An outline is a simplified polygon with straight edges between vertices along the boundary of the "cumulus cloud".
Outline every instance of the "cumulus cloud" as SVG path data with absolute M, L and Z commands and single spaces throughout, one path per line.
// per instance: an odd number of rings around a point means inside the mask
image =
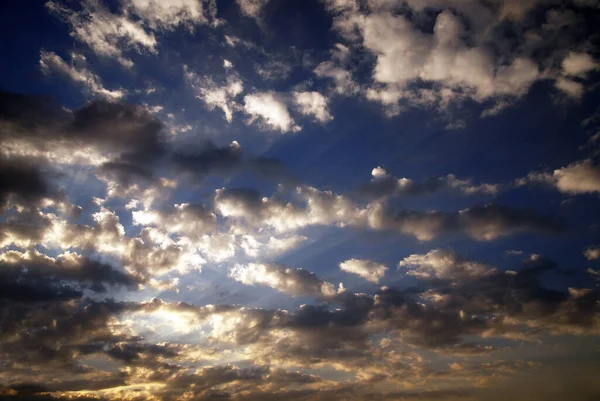
M 154 30 L 172 30 L 181 25 L 192 27 L 196 24 L 208 22 L 209 17 L 214 19 L 216 12 L 216 2 L 212 0 L 208 1 L 182 0 L 171 1 L 167 3 L 155 0 L 127 0 L 122 2 L 118 10 L 114 12 L 98 0 L 86 0 L 82 2 L 80 9 L 71 9 L 57 1 L 50 0 L 45 4 L 48 10 L 70 25 L 71 29 L 71 36 L 77 40 L 88 45 L 94 52 L 101 56 L 114 58 L 125 67 L 129 68 L 133 66 L 133 61 L 125 54 L 128 49 L 132 48 L 140 52 L 147 51 L 153 53 L 157 52 L 157 41 Z
M 461 234 L 480 241 L 486 241 L 523 232 L 560 233 L 564 231 L 563 224 L 555 219 L 539 215 L 532 211 L 491 204 L 483 206 L 478 206 L 454 212 L 406 210 L 393 208 L 384 202 L 376 201 L 364 206 L 355 203 L 350 197 L 316 189 L 311 187 L 299 187 L 296 192 L 297 202 L 285 202 L 275 198 L 261 197 L 258 191 L 246 189 L 225 189 L 217 190 L 215 198 L 215 208 L 218 213 L 233 220 L 240 219 L 256 228 L 266 225 L 282 232 L 318 225 L 332 225 L 365 228 L 377 231 L 394 231 L 413 236 L 422 241 L 429 241 L 442 235 Z
M 323 95 L 318 92 L 293 92 L 294 102 L 301 114 L 312 116 L 321 123 L 325 123 L 333 119 L 329 112 L 328 107 L 327 100 Z
M 421 279 L 436 279 L 456 281 L 471 280 L 479 279 L 496 273 L 496 269 L 486 264 L 469 260 L 457 254 L 451 250 L 436 249 L 431 251 L 426 254 L 414 254 L 407 257 L 399 262 L 399 267 L 403 267 L 408 269 L 407 274 L 414 276 Z
M 408 178 L 397 178 L 392 175 L 388 174 L 386 170 L 381 167 L 377 167 L 372 170 L 372 178 L 370 182 L 360 185 L 356 190 L 357 194 L 367 199 L 376 199 L 387 196 L 410 196 L 430 194 L 443 190 L 456 190 L 468 195 L 478 193 L 492 195 L 496 194 L 500 189 L 500 185 L 496 184 L 473 184 L 471 179 L 464 179 L 462 180 L 451 174 L 436 178 L 431 178 L 427 179 L 422 182 L 417 182 Z
M 298 269 L 276 264 L 255 263 L 251 263 L 247 265 L 237 265 L 231 271 L 229 276 L 235 280 L 247 285 L 251 285 L 260 284 L 269 286 L 279 291 L 288 293 L 295 296 L 307 295 L 311 296 L 330 297 L 337 294 L 333 284 L 323 281 L 314 274 L 304 269 L 298 268 Z
M 243 14 L 256 20 L 260 22 L 261 13 L 263 9 L 267 4 L 270 0 L 236 0 L 237 3 L 242 13 Z
M 341 67 L 330 61 L 319 64 L 314 70 L 316 77 L 332 79 L 335 85 L 334 88 L 335 93 L 342 95 L 352 95 L 358 92 L 359 87 L 353 78 L 351 72 Z
M 562 68 L 563 74 L 573 77 L 585 77 L 589 72 L 599 68 L 600 64 L 590 55 L 586 53 L 571 52 L 562 60 Z
M 342 262 L 339 266 L 341 270 L 352 274 L 355 274 L 373 283 L 378 283 L 385 275 L 388 269 L 387 267 L 381 264 L 372 261 L 360 259 L 349 259 L 349 260 Z
M 249 94 L 244 97 L 244 112 L 250 116 L 249 123 L 252 123 L 258 120 L 263 128 L 268 129 L 281 131 L 282 133 L 299 131 L 302 128 L 296 124 L 289 112 L 287 105 L 278 95 L 273 92 L 263 92 L 261 93 Z
M 233 118 L 233 113 L 241 108 L 235 99 L 243 92 L 243 83 L 240 78 L 235 75 L 229 75 L 226 80 L 222 85 L 217 84 L 210 78 L 199 78 L 196 74 L 185 67 L 186 78 L 196 92 L 196 97 L 205 102 L 209 110 L 217 108 L 221 109 L 227 122 L 232 122 Z
M 569 194 L 579 194 L 600 192 L 600 169 L 595 165 L 591 159 L 586 159 L 555 170 L 551 173 L 539 172 L 532 172 L 526 177 L 517 181 L 517 185 L 523 185 L 532 182 L 542 183 L 554 186 L 560 191 Z
M 600 259 L 600 247 L 596 246 L 594 247 L 590 247 L 585 250 L 584 255 L 585 256 L 587 260 L 595 260 Z

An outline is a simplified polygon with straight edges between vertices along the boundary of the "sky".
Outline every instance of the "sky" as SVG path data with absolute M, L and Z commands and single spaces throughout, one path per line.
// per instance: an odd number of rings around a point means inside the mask
M 34 0 L 0 2 L 0 400 L 73 400 L 392 401 L 401 400 L 496 401 L 590 401 L 600 399 L 600 36 L 600 0 Z

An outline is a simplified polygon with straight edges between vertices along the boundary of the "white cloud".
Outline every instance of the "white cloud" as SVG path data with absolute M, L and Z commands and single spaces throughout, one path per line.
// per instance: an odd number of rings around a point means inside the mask
M 583 95 L 584 91 L 584 87 L 582 83 L 566 78 L 560 77 L 555 82 L 555 87 L 570 97 L 579 100 Z
M 373 283 L 378 283 L 385 275 L 388 268 L 381 264 L 371 261 L 367 260 L 355 259 L 350 259 L 339 264 L 340 269 L 346 272 L 357 275 Z
M 208 21 L 204 13 L 203 2 L 198 0 L 171 0 L 167 1 L 157 0 L 127 0 L 124 4 L 130 4 L 130 8 L 152 28 L 155 29 L 159 28 L 169 30 L 173 29 L 177 26 L 183 24 L 193 27 L 192 23 L 207 23 Z M 213 0 L 211 5 L 209 5 L 209 13 L 211 7 L 216 7 L 215 1 Z
M 49 10 L 68 22 L 71 26 L 71 35 L 79 41 L 86 44 L 99 55 L 117 59 L 124 67 L 131 67 L 134 63 L 123 55 L 123 48 L 131 47 L 139 51 L 144 50 L 156 52 L 157 41 L 153 33 L 147 31 L 143 26 L 141 21 L 133 21 L 126 15 L 119 15 L 113 14 L 97 0 L 84 0 L 81 11 L 74 11 L 65 7 L 54 1 L 50 1 L 45 5 Z
M 185 75 L 188 82 L 196 92 L 196 97 L 205 102 L 209 110 L 217 108 L 223 111 L 225 119 L 229 122 L 232 122 L 234 112 L 240 109 L 240 107 L 235 98 L 243 92 L 243 82 L 237 75 L 233 74 L 227 76 L 226 81 L 221 85 L 217 84 L 214 80 L 208 77 L 200 78 L 186 66 L 184 66 Z
M 583 78 L 591 71 L 599 68 L 600 64 L 589 54 L 585 53 L 570 52 L 565 58 L 562 63 L 562 70 L 564 75 Z
M 305 115 L 313 116 L 318 122 L 325 123 L 333 119 L 329 112 L 327 100 L 323 95 L 318 92 L 294 92 L 293 95 L 294 101 L 299 110 L 299 112 Z
M 302 128 L 297 125 L 291 116 L 285 102 L 277 95 L 273 92 L 263 92 L 244 96 L 244 112 L 250 116 L 249 124 L 259 119 L 263 127 L 273 130 L 278 130 L 282 132 L 297 132 Z
M 473 279 L 477 279 L 495 273 L 496 269 L 486 264 L 468 260 L 461 256 L 450 250 L 435 249 L 426 254 L 414 254 L 407 257 L 399 262 L 399 267 L 404 267 L 408 269 L 407 274 L 422 279 L 432 279 L 434 278 L 446 280 L 461 281 Z
M 381 167 L 377 167 L 372 170 L 372 177 L 371 181 L 360 186 L 356 191 L 361 195 L 370 199 L 375 199 L 387 196 L 410 196 L 430 194 L 444 190 L 455 190 L 461 192 L 466 195 L 478 194 L 496 195 L 501 188 L 500 185 L 484 183 L 480 184 L 474 184 L 471 179 L 459 179 L 452 174 L 440 177 L 429 178 L 421 182 L 417 182 L 408 178 L 397 178 L 387 173 L 387 171 Z
M 334 29 L 352 44 L 362 45 L 377 58 L 372 73 L 374 83 L 367 86 L 361 92 L 367 99 L 381 103 L 389 116 L 397 115 L 406 107 L 438 107 L 445 110 L 452 102 L 458 102 L 468 98 L 481 102 L 493 99 L 502 99 L 504 107 L 526 94 L 533 83 L 541 77 L 538 65 L 524 53 L 496 55 L 486 41 L 492 34 L 492 27 L 504 18 L 519 19 L 534 6 L 525 7 L 518 3 L 510 4 L 482 4 L 475 1 L 447 3 L 434 0 L 424 2 L 408 0 L 408 6 L 419 13 L 430 7 L 441 11 L 436 18 L 432 33 L 422 29 L 421 25 L 415 23 L 418 19 L 406 17 L 398 1 L 369 2 L 369 7 L 360 9 L 354 1 L 326 1 L 327 8 L 334 16 Z M 319 65 L 315 71 L 316 76 L 334 79 L 338 93 L 348 93 L 353 86 L 349 71 L 331 60 Z M 342 59 L 336 55 L 339 51 L 334 51 L 334 57 L 340 61 L 349 59 L 348 49 L 345 45 Z M 433 88 L 424 88 L 424 84 L 434 84 Z M 465 19 L 469 25 L 469 30 L 465 29 Z M 500 13 L 505 16 L 498 19 Z
M 600 167 L 593 164 L 592 160 L 586 159 L 555 170 L 552 174 L 548 173 L 531 172 L 527 177 L 517 180 L 517 185 L 523 185 L 532 182 L 536 182 L 548 184 L 556 187 L 559 191 L 570 194 L 578 194 L 600 192 Z
M 336 65 L 331 61 L 320 63 L 314 70 L 315 75 L 321 78 L 329 78 L 333 80 L 335 84 L 335 92 L 340 95 L 351 95 L 356 93 L 359 89 L 358 85 L 354 80 L 350 72 L 341 67 Z
M 590 247 L 584 252 L 584 256 L 585 256 L 587 260 L 596 260 L 600 259 L 600 249 L 599 245 L 594 247 Z
M 320 279 L 315 274 L 303 269 L 297 269 L 277 264 L 255 263 L 251 263 L 246 265 L 237 265 L 231 271 L 229 276 L 235 280 L 247 285 L 253 285 L 257 284 L 266 285 L 279 291 L 287 293 L 296 296 L 301 296 L 303 295 L 328 297 L 336 295 L 335 287 L 331 284 Z
M 95 74 L 85 67 L 86 60 L 83 55 L 72 54 L 71 64 L 69 64 L 54 52 L 41 51 L 40 56 L 40 67 L 45 74 L 55 73 L 63 76 L 82 86 L 93 95 L 99 96 L 109 100 L 118 100 L 125 96 L 126 92 L 122 89 L 116 90 L 108 90 L 102 84 L 99 76 Z
M 261 13 L 266 4 L 270 1 L 268 0 L 235 0 L 240 8 L 241 12 L 245 15 L 258 21 L 259 23 Z
M 154 226 L 169 234 L 182 234 L 188 236 L 198 236 L 214 230 L 216 226 L 216 218 L 213 212 L 201 205 L 195 204 L 184 203 L 174 205 L 173 208 L 157 210 L 145 210 L 132 212 L 133 225 Z

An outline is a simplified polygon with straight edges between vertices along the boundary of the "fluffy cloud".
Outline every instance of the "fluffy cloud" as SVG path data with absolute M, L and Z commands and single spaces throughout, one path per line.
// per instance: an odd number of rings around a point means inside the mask
M 327 99 L 321 94 L 317 92 L 294 92 L 293 95 L 295 103 L 301 113 L 305 115 L 312 116 L 318 121 L 322 123 L 326 123 L 334 118 L 330 114 L 328 108 Z
M 243 84 L 240 78 L 234 75 L 228 76 L 224 85 L 217 85 L 212 79 L 208 78 L 201 79 L 193 72 L 186 67 L 185 71 L 187 79 L 197 93 L 197 97 L 205 102 L 210 111 L 217 107 L 222 110 L 227 121 L 232 123 L 233 117 L 233 113 L 241 108 L 234 99 L 243 92 Z
M 359 259 L 350 259 L 339 264 L 340 270 L 353 274 L 355 274 L 373 283 L 378 283 L 385 275 L 388 269 L 387 267 L 381 264 L 372 261 Z
M 102 56 L 114 58 L 124 66 L 129 68 L 133 66 L 133 61 L 123 54 L 123 47 L 130 46 L 139 51 L 145 50 L 151 52 L 156 52 L 157 41 L 153 33 L 146 30 L 141 23 L 129 19 L 127 15 L 119 15 L 113 14 L 97 0 L 88 0 L 82 3 L 82 10 L 78 12 L 70 9 L 53 0 L 46 3 L 46 7 L 53 13 L 71 25 L 71 35 L 79 41 L 88 45 L 93 51 Z
M 554 219 L 538 215 L 534 212 L 496 205 L 477 206 L 456 212 L 426 211 L 409 210 L 392 208 L 384 202 L 375 201 L 362 208 L 346 195 L 339 195 L 309 187 L 298 187 L 296 195 L 298 202 L 284 202 L 276 198 L 263 198 L 256 190 L 240 189 L 218 189 L 215 198 L 215 208 L 222 216 L 234 219 L 240 219 L 256 228 L 266 225 L 272 227 L 281 232 L 317 225 L 351 226 L 371 229 L 377 231 L 395 231 L 412 236 L 422 241 L 428 241 L 445 234 L 462 234 L 481 241 L 485 241 L 522 232 L 561 233 L 564 229 L 563 225 Z
M 267 4 L 270 0 L 236 0 L 237 3 L 242 13 L 243 14 L 256 20 L 260 22 L 260 17 L 262 10 Z
M 595 165 L 591 159 L 586 159 L 555 170 L 551 173 L 546 173 L 532 172 L 526 177 L 517 181 L 517 185 L 523 185 L 532 182 L 536 182 L 548 184 L 553 186 L 560 191 L 569 194 L 578 194 L 600 192 L 600 169 Z
M 599 68 L 600 64 L 591 56 L 589 54 L 585 53 L 570 52 L 564 59 L 562 62 L 562 70 L 565 75 L 575 77 L 584 77 L 591 71 Z
M 283 132 L 297 132 L 302 128 L 297 125 L 291 116 L 285 102 L 281 99 L 273 92 L 264 92 L 247 95 L 244 98 L 244 112 L 250 116 L 249 123 L 252 123 L 257 120 L 261 123 L 262 127 L 273 130 L 277 130 Z
M 299 268 L 298 269 L 276 264 L 255 263 L 251 263 L 247 265 L 238 265 L 231 270 L 229 276 L 235 280 L 247 285 L 251 285 L 260 284 L 269 286 L 279 291 L 288 293 L 295 296 L 307 295 L 309 296 L 330 297 L 336 294 L 336 290 L 332 284 L 321 280 L 315 274 L 303 269 Z
M 595 260 L 600 259 L 600 247 L 596 246 L 597 247 L 589 247 L 589 248 L 585 250 L 584 255 L 588 260 Z
M 416 254 L 408 256 L 399 262 L 399 267 L 404 267 L 408 269 L 407 274 L 415 276 L 422 279 L 439 279 L 444 280 L 459 281 L 479 279 L 496 273 L 497 270 L 486 264 L 469 260 L 461 256 L 450 250 L 445 250 L 437 249 L 422 255 Z
M 372 177 L 371 181 L 358 187 L 356 191 L 360 196 L 369 199 L 376 199 L 387 196 L 410 196 L 427 194 L 431 194 L 444 189 L 451 190 L 457 190 L 468 195 L 478 193 L 494 195 L 499 191 L 500 186 L 496 184 L 473 184 L 471 179 L 466 179 L 462 180 L 451 174 L 437 178 L 430 178 L 420 183 L 408 178 L 397 178 L 387 173 L 387 171 L 381 167 L 377 167 L 372 170 Z

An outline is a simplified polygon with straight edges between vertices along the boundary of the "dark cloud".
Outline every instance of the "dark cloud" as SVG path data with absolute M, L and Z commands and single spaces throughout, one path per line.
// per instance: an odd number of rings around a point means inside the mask
M 6 158 L 0 156 L 0 210 L 4 210 L 9 203 L 21 205 L 26 204 L 35 204 L 44 198 L 56 195 L 56 191 L 53 191 L 49 182 L 49 177 L 43 172 L 40 163 L 27 158 Z
M 70 297 L 79 298 L 82 289 L 87 289 L 97 292 L 106 292 L 106 285 L 115 286 L 122 286 L 132 289 L 137 288 L 138 282 L 135 278 L 124 272 L 119 271 L 110 265 L 75 254 L 64 254 L 54 259 L 34 251 L 30 251 L 23 253 L 15 251 L 8 251 L 0 255 L 0 274 L 3 290 L 0 299 L 10 299 L 25 302 L 35 302 L 45 300 L 65 299 Z

